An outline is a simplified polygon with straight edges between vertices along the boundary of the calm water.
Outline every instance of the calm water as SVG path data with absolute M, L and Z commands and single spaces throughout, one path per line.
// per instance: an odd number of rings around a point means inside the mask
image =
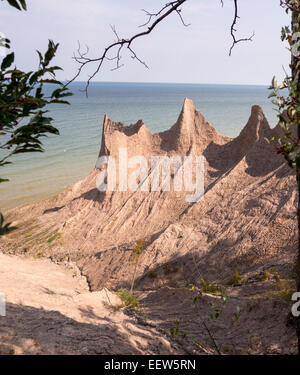
M 20 155 L 13 158 L 14 164 L 1 168 L 1 177 L 9 178 L 10 182 L 0 184 L 0 209 L 4 210 L 49 196 L 84 177 L 93 169 L 99 152 L 101 139 L 102 125 L 104 114 L 108 114 L 111 119 L 129 124 L 142 118 L 147 126 L 153 133 L 169 129 L 175 122 L 179 114 L 185 97 L 190 97 L 206 118 L 221 134 L 233 137 L 237 136 L 248 120 L 252 105 L 256 104 L 261 105 L 272 127 L 276 124 L 276 114 L 269 99 L 267 87 L 259 86 L 211 85 L 130 83 L 94 83 L 90 86 L 88 99 L 80 89 L 84 88 L 84 83 L 75 83 L 71 86 L 74 96 L 70 98 L 71 106 L 56 105 L 51 108 L 50 114 L 55 120 L 54 124 L 60 131 L 61 135 L 45 138 L 44 144 L 46 152 L 42 154 L 37 153 Z

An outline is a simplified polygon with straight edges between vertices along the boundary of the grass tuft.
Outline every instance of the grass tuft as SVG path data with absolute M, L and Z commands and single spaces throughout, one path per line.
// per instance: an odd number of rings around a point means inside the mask
M 133 307 L 138 307 L 139 303 L 139 298 L 138 294 L 134 293 L 131 293 L 129 290 L 122 288 L 118 290 L 118 295 L 121 300 L 122 301 L 124 306 Z
M 62 238 L 62 233 L 58 232 L 56 232 L 50 236 L 47 241 L 49 243 L 50 243 L 57 239 Z
M 202 286 L 201 288 L 201 292 L 205 293 L 216 294 L 223 293 L 223 288 L 217 285 L 212 284 L 208 284 L 204 279 L 201 279 Z
M 242 278 L 237 269 L 234 272 L 234 276 L 230 282 L 230 285 L 234 287 L 235 287 L 241 284 L 241 282 Z

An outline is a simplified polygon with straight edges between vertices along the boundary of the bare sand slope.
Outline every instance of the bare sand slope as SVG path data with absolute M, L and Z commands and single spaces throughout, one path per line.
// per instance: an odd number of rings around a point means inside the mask
M 116 295 L 106 290 L 90 293 L 85 279 L 77 272 L 76 267 L 57 265 L 48 260 L 22 258 L 0 254 L 0 291 L 5 294 L 7 307 L 6 317 L 0 317 L 0 354 L 134 354 L 166 354 L 179 353 L 179 349 L 172 347 L 167 339 L 153 327 L 138 325 L 134 317 L 126 315 L 121 311 L 112 312 L 110 305 L 119 305 L 120 301 Z

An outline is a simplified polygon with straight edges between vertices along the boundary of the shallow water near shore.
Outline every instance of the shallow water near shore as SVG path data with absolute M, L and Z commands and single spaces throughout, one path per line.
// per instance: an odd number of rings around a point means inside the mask
M 94 168 L 100 148 L 103 118 L 106 113 L 114 121 L 120 121 L 128 125 L 142 119 L 153 134 L 168 129 L 175 123 L 180 112 L 185 97 L 192 99 L 196 107 L 205 117 L 221 134 L 231 137 L 237 136 L 247 122 L 251 111 L 251 106 L 256 104 L 262 107 L 271 127 L 276 125 L 276 113 L 271 102 L 267 97 L 269 93 L 267 87 L 262 86 L 184 84 L 148 83 L 114 83 L 104 82 L 90 84 L 88 99 L 81 90 L 84 89 L 85 83 L 76 82 L 69 87 L 74 94 L 70 99 L 71 106 L 61 105 L 53 105 L 50 109 L 50 115 L 54 120 L 54 124 L 60 131 L 61 136 L 51 136 L 44 139 L 44 147 L 46 152 L 42 154 L 36 153 L 19 155 L 11 159 L 14 163 L 1 169 L 1 178 L 9 178 L 9 182 L 0 185 L 0 210 L 5 210 L 50 196 L 86 176 Z

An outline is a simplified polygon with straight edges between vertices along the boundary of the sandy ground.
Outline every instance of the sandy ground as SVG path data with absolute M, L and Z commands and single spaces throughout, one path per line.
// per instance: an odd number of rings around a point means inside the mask
M 0 317 L 0 349 L 2 354 L 140 354 L 144 352 L 156 354 L 171 354 L 177 352 L 163 335 L 150 327 L 139 326 L 135 321 L 135 317 L 130 317 L 122 311 L 113 312 L 109 307 L 111 303 L 116 305 L 120 302 L 115 295 L 106 290 L 90 293 L 84 279 L 77 273 L 75 268 L 59 266 L 48 260 L 41 259 L 28 259 L 0 254 L 0 291 L 6 295 L 6 317 Z
M 292 354 L 296 352 L 296 339 L 294 326 L 287 324 L 288 304 L 280 299 L 268 297 L 266 293 L 270 290 L 270 283 L 257 283 L 254 288 L 251 284 L 228 289 L 229 302 L 226 307 L 222 307 L 221 297 L 216 295 L 206 295 L 200 299 L 196 309 L 192 302 L 195 292 L 183 287 L 172 288 L 164 286 L 140 293 L 140 304 L 136 309 L 124 308 L 114 310 L 111 306 L 118 306 L 121 302 L 116 294 L 106 289 L 96 292 L 90 292 L 85 279 L 73 264 L 58 265 L 47 259 L 34 259 L 0 254 L 0 291 L 6 296 L 6 317 L 0 317 L 0 354 L 216 354 L 216 349 L 207 331 L 206 325 L 214 336 L 223 354 Z M 222 309 L 220 318 L 211 320 L 212 305 Z M 233 320 L 237 306 L 242 310 L 238 322 Z M 171 330 L 177 328 L 179 332 L 172 336 Z

